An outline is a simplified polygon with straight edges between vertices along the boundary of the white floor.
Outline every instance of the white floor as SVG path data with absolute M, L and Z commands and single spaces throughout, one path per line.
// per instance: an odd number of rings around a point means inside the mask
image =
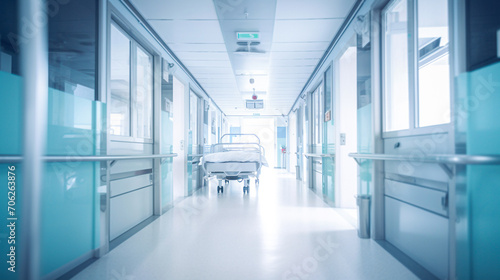
M 358 238 L 354 227 L 347 214 L 329 207 L 314 194 L 295 180 L 293 176 L 274 170 L 267 169 L 261 177 L 260 186 L 257 190 L 252 183 L 249 195 L 243 195 L 242 184 L 234 182 L 221 195 L 217 194 L 215 182 L 186 199 L 135 235 L 78 274 L 74 279 L 114 279 L 118 280 L 161 279 L 295 279 L 419 279 L 372 240 L 363 240 Z

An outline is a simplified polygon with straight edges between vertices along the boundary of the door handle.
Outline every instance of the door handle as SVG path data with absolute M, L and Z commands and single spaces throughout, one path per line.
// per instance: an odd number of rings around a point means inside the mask
M 448 199 L 449 201 L 448 193 L 446 193 L 441 199 L 441 203 L 444 210 L 446 210 L 448 207 Z

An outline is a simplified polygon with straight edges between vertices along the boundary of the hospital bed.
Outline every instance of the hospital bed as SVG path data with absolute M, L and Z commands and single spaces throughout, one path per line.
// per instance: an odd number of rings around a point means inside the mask
M 224 180 L 226 188 L 230 180 L 244 181 L 243 193 L 249 193 L 250 180 L 254 177 L 256 186 L 258 186 L 262 166 L 268 166 L 265 156 L 265 151 L 260 142 L 260 138 L 254 134 L 241 134 L 232 133 L 225 134 L 220 138 L 219 143 L 210 146 L 210 151 L 201 158 L 200 164 L 205 172 L 205 180 L 209 180 L 212 178 L 218 178 L 218 185 L 217 189 L 218 193 L 223 193 L 224 189 L 222 182 Z M 229 142 L 224 142 L 224 140 L 229 140 Z

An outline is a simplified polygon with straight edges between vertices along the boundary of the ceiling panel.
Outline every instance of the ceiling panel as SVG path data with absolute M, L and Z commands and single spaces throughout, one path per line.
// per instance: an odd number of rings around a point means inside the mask
M 208 61 L 204 61 L 190 60 L 188 61 L 183 61 L 184 65 L 185 65 L 190 68 L 202 67 L 206 68 L 210 68 L 214 67 L 218 68 L 223 67 L 227 68 L 231 68 L 230 62 L 228 60 Z
M 307 67 L 287 67 L 271 68 L 271 73 L 275 73 L 278 72 L 281 74 L 311 74 L 315 67 L 314 66 L 311 66 Z
M 199 51 L 197 52 L 204 51 L 212 51 L 225 52 L 226 50 L 225 44 L 221 43 L 208 43 L 210 44 L 204 43 L 169 43 L 169 48 L 175 52 L 180 51 L 188 52 Z
M 321 19 L 299 20 L 276 20 L 274 32 L 274 42 L 312 42 L 331 41 L 341 25 L 344 21 L 343 17 L 342 19 Z
M 179 43 L 220 43 L 224 41 L 220 29 L 218 20 L 207 20 L 185 21 L 150 20 L 148 21 L 167 44 L 172 43 L 178 44 Z
M 322 42 L 298 42 L 293 43 L 287 42 L 274 42 L 272 46 L 271 51 L 275 52 L 284 51 L 322 51 L 324 52 L 330 43 L 330 41 L 324 41 Z
M 203 73 L 214 74 L 232 74 L 232 68 L 230 67 L 189 67 L 189 68 L 192 73 L 205 74 Z
M 186 60 L 229 60 L 229 58 L 227 54 L 227 52 L 211 52 L 207 51 L 203 52 L 190 52 L 178 51 L 174 53 L 183 61 Z
M 255 113 L 267 115 L 287 114 L 293 104 L 349 12 L 356 0 L 173 0 L 132 0 L 132 2 L 174 53 L 183 63 L 222 110 L 228 115 L 251 115 Z M 237 45 L 235 31 L 260 31 L 260 45 L 255 45 L 253 49 L 259 51 L 261 55 L 236 56 L 245 46 Z M 246 110 L 244 98 L 250 98 L 253 87 L 262 92 L 257 95 L 265 101 L 263 110 Z M 253 86 L 248 82 L 251 77 L 259 80 Z
M 297 19 L 320 18 L 345 18 L 355 2 L 355 0 L 310 0 L 306 1 L 302 0 L 278 0 L 276 12 L 276 19 Z
M 132 2 L 146 19 L 206 19 L 217 20 L 217 16 L 214 8 L 214 4 L 212 0 L 181 0 L 183 1 L 175 0 L 132 0 Z
M 291 52 L 272 52 L 271 54 L 271 58 L 272 60 L 277 59 L 284 59 L 288 60 L 293 59 L 310 59 L 312 58 L 317 59 L 321 58 L 324 52 L 325 51 L 305 51 L 307 52 L 301 51 L 295 51 Z
M 317 64 L 317 59 L 309 59 L 303 60 L 305 59 L 300 59 L 278 60 L 276 59 L 271 62 L 271 67 L 275 67 L 276 68 L 281 67 L 285 67 L 304 66 L 316 66 Z

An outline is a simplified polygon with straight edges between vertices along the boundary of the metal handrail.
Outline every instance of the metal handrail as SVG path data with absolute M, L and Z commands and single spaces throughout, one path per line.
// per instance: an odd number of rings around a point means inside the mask
M 313 157 L 330 158 L 334 158 L 335 156 L 335 154 L 318 154 L 308 153 L 304 153 L 304 156 L 309 157 Z
M 145 159 L 168 158 L 172 158 L 178 155 L 175 153 L 171 153 L 169 154 L 141 155 L 116 155 L 94 156 L 74 156 L 70 155 L 64 156 L 45 156 L 41 159 L 46 162 L 81 162 L 104 161 L 129 160 Z M 8 156 L 2 155 L 0 158 L 0 163 L 15 163 L 22 162 L 23 158 L 22 156 Z
M 420 162 L 431 163 L 444 164 L 467 165 L 496 165 L 500 164 L 500 155 L 465 155 L 443 154 L 421 156 L 405 155 L 374 154 L 350 153 L 349 156 L 355 159 L 383 160 L 394 161 L 407 161 Z
M 188 154 L 188 157 L 201 157 L 205 154 Z

